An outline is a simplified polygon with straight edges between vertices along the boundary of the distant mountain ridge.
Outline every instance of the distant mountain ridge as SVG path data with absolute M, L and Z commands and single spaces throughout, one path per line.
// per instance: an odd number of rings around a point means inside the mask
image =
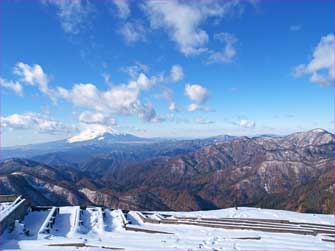
M 107 133 L 96 135 L 96 137 L 75 141 L 71 141 L 72 137 L 67 139 L 49 142 L 44 143 L 27 145 L 14 147 L 6 147 L 2 148 L 2 158 L 21 157 L 27 158 L 36 155 L 47 154 L 57 152 L 64 152 L 76 148 L 95 145 L 99 145 L 104 146 L 109 144 L 120 143 L 148 142 L 152 142 L 156 139 L 144 138 L 140 137 L 130 134 L 125 134 L 119 133 L 115 134 Z
M 139 141 L 137 142 L 148 141 L 152 141 L 152 139 L 139 137 L 131 134 L 123 133 L 109 133 L 105 132 L 107 133 L 98 134 L 93 136 L 94 137 L 90 136 L 87 138 L 83 138 L 74 140 L 75 137 L 72 137 L 66 140 L 68 143 L 73 144 L 78 144 L 93 143 L 102 142 L 106 143 L 111 142 L 134 142 Z
M 216 141 L 229 140 L 237 137 L 234 136 L 222 135 L 221 136 L 202 139 L 184 140 L 157 138 L 145 138 L 136 136 L 131 134 L 119 133 L 106 133 L 99 134 L 95 134 L 92 139 L 90 134 L 88 139 L 68 142 L 70 138 L 53 142 L 15 147 L 3 148 L 1 154 L 3 159 L 19 157 L 22 158 L 28 158 L 50 165 L 65 165 L 73 167 L 78 167 L 85 166 L 87 162 L 92 162 L 91 160 L 96 159 L 102 162 L 106 162 L 106 159 L 115 162 L 108 169 L 113 169 L 120 165 L 130 164 L 134 160 L 139 161 L 160 156 L 170 156 L 185 153 L 199 148 L 209 143 Z
M 92 204 L 133 209 L 158 210 L 194 210 L 224 208 L 238 205 L 297 210 L 303 212 L 331 213 L 333 209 L 333 191 L 334 135 L 322 129 L 317 129 L 309 131 L 290 134 L 286 136 L 266 137 L 237 137 L 219 141 L 214 139 L 187 141 L 169 141 L 140 144 L 112 144 L 110 148 L 106 147 L 98 148 L 94 144 L 88 147 L 79 148 L 78 155 L 87 158 L 87 161 L 74 168 L 70 162 L 74 152 L 69 152 L 69 163 L 63 160 L 62 153 L 50 154 L 49 158 L 53 159 L 57 156 L 57 165 L 48 166 L 32 160 L 12 159 L 2 161 L 0 165 L 0 193 L 20 193 L 27 190 L 26 197 L 40 204 L 80 204 L 87 205 Z M 95 155 L 91 151 L 101 151 L 105 152 Z M 40 158 L 45 162 L 45 156 Z M 38 196 L 42 196 L 40 202 Z

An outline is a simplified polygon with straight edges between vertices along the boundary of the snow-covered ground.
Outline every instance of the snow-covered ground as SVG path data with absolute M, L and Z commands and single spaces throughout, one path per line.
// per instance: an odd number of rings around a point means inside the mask
M 173 250 L 177 249 L 190 250 L 197 250 L 201 249 L 208 250 L 334 250 L 333 233 L 334 215 L 304 214 L 280 210 L 271 210 L 252 208 L 227 209 L 210 211 L 186 212 L 141 212 L 131 211 L 124 215 L 121 210 L 112 210 L 95 207 L 82 210 L 78 207 L 61 207 L 54 224 L 49 234 L 37 233 L 51 210 L 29 212 L 21 224 L 17 223 L 13 232 L 3 234 L 0 238 L 0 250 L 16 249 L 39 250 L 73 250 L 78 248 L 85 250 L 104 250 L 117 248 L 131 250 Z M 29 235 L 24 234 L 24 229 L 29 229 Z M 259 227 L 261 230 L 249 230 L 254 227 Z M 298 232 L 289 234 L 289 229 Z M 229 226 L 242 229 L 228 229 Z M 305 236 L 302 231 L 307 231 Z
M 16 198 L 15 201 L 11 202 L 8 202 L 0 203 L 0 222 L 6 217 L 19 207 L 23 202 L 24 204 L 25 200 L 23 197 L 20 196 Z
M 8 208 L 11 204 L 11 202 L 2 202 L 4 203 L 0 203 L 0 215 L 2 211 L 5 210 L 7 209 L 5 208 Z
M 218 218 L 222 217 L 229 218 L 260 218 L 265 219 L 284 220 L 288 220 L 294 222 L 304 222 L 320 224 L 327 224 L 334 225 L 335 222 L 334 215 L 316 214 L 297 213 L 297 212 L 282 210 L 273 210 L 247 207 L 237 209 L 232 208 L 217 210 L 202 211 L 184 212 L 164 212 L 167 214 L 176 216 L 199 217 L 205 217 Z

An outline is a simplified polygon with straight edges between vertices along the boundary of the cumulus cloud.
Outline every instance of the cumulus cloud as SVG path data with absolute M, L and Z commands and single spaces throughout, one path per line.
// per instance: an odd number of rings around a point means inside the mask
M 71 102 L 75 105 L 79 107 L 91 107 L 95 109 L 96 110 L 100 111 L 104 110 L 104 107 L 103 102 L 100 97 L 100 93 L 96 86 L 94 84 L 88 83 L 81 83 L 79 84 L 75 84 L 70 90 L 60 87 L 57 88 L 59 96 Z
M 195 55 L 207 51 L 206 44 L 209 38 L 207 32 L 199 26 L 210 17 L 220 18 L 236 9 L 240 9 L 239 1 L 224 1 L 226 2 L 218 1 L 181 1 L 173 0 L 169 1 L 161 0 L 151 0 L 144 3 L 143 8 L 147 15 L 151 24 L 151 27 L 155 29 L 162 28 L 168 31 L 170 39 L 177 43 L 179 50 L 185 55 Z
M 208 62 L 211 63 L 228 63 L 232 61 L 232 60 L 236 55 L 235 43 L 237 42 L 237 38 L 233 35 L 229 33 L 222 32 L 222 33 L 215 34 L 214 38 L 219 41 L 223 43 L 225 45 L 222 51 L 211 51 L 209 57 Z
M 302 64 L 297 66 L 294 71 L 294 77 L 300 77 L 304 75 L 310 75 L 310 82 L 316 83 L 320 85 L 325 86 L 331 85 L 334 81 L 334 34 L 329 34 L 322 37 L 318 44 L 315 48 L 313 52 L 312 58 L 310 62 L 306 64 Z
M 135 112 L 136 108 L 139 104 L 138 98 L 139 90 L 135 88 L 130 88 L 124 85 L 122 86 L 114 86 L 106 91 L 102 91 L 98 90 L 94 84 L 88 83 L 79 83 L 81 84 L 76 84 L 69 90 L 59 87 L 58 89 L 59 95 L 76 106 L 81 108 L 94 109 L 95 111 L 107 113 L 107 114 L 116 113 L 125 115 L 129 115 Z
M 79 115 L 79 120 L 81 123 L 90 124 L 102 124 L 111 126 L 115 126 L 117 123 L 115 119 L 109 116 L 105 116 L 107 115 L 99 112 L 85 111 Z
M 122 71 L 126 73 L 132 78 L 137 78 L 140 73 L 146 73 L 150 70 L 149 66 L 146 65 L 139 62 L 137 62 L 133 65 L 121 68 L 121 72 Z
M 2 127 L 6 128 L 15 129 L 30 129 L 36 131 L 40 133 L 54 134 L 63 133 L 70 133 L 75 128 L 67 126 L 61 122 L 56 120 L 52 119 L 45 115 L 36 113 L 25 113 L 23 114 L 13 114 L 6 117 L 1 117 L 1 123 Z
M 149 79 L 146 74 L 142 73 L 140 73 L 136 80 L 130 81 L 128 85 L 129 87 L 133 88 L 137 88 L 145 90 L 149 89 L 154 86 L 158 81 L 159 83 L 159 78 L 155 77 L 155 76 Z
M 128 69 L 128 73 L 133 77 L 127 84 L 112 85 L 105 90 L 98 89 L 96 85 L 92 83 L 76 83 L 70 88 L 65 88 L 60 86 L 54 87 L 49 86 L 49 78 L 40 65 L 30 65 L 20 62 L 15 65 L 14 73 L 21 77 L 22 82 L 29 85 L 35 86 L 43 93 L 49 96 L 53 101 L 64 100 L 74 105 L 75 107 L 88 110 L 79 115 L 79 122 L 86 124 L 116 125 L 114 117 L 118 115 L 135 116 L 147 122 L 161 122 L 165 120 L 157 114 L 155 108 L 150 102 L 142 102 L 140 98 L 142 93 L 156 86 L 163 88 L 163 83 L 170 81 L 168 77 L 163 74 L 149 76 L 142 71 L 148 71 L 148 67 L 139 63 L 134 67 Z M 177 111 L 177 107 L 173 100 L 173 93 L 165 90 L 165 97 L 169 102 L 169 111 Z M 180 79 L 182 74 L 180 73 L 181 67 L 177 66 L 177 70 L 173 66 L 171 72 L 175 72 L 175 79 Z
M 147 90 L 151 88 L 162 81 L 163 81 L 163 77 L 160 75 L 149 77 L 143 73 L 139 73 L 136 79 L 132 80 L 126 85 L 117 85 L 111 86 L 108 90 L 104 91 L 99 90 L 93 83 L 76 83 L 70 90 L 59 86 L 56 88 L 50 88 L 48 84 L 49 82 L 49 78 L 40 65 L 35 65 L 31 66 L 20 62 L 15 66 L 14 73 L 20 76 L 23 82 L 30 85 L 38 87 L 41 92 L 46 94 L 53 100 L 64 99 L 78 107 L 93 110 L 100 113 L 104 113 L 109 116 L 112 114 L 131 115 L 135 115 L 147 121 L 158 121 L 158 118 L 155 119 L 156 113 L 152 105 L 144 104 L 138 99 L 142 90 Z
M 151 24 L 153 28 L 158 28 L 162 27 L 167 29 L 172 40 L 174 40 L 178 45 L 180 51 L 186 55 L 197 54 L 205 50 L 204 45 L 208 40 L 208 36 L 206 32 L 198 27 L 202 20 L 202 14 L 198 9 L 186 4 L 181 4 L 177 1 L 147 1 L 146 4 L 146 10 L 150 19 Z
M 185 95 L 190 99 L 192 103 L 188 106 L 187 110 L 190 112 L 192 112 L 198 110 L 206 111 L 210 111 L 210 108 L 206 107 L 205 108 L 202 104 L 206 102 L 209 96 L 208 90 L 204 87 L 198 84 L 187 84 L 185 87 Z
M 155 110 L 152 104 L 143 104 L 145 105 L 138 104 L 136 110 L 136 111 L 138 115 L 143 121 L 156 123 L 164 121 L 164 118 L 161 117 L 157 115 Z
M 157 85 L 166 81 L 166 77 L 162 73 L 148 77 L 147 72 L 149 71 L 149 67 L 146 65 L 140 63 L 136 63 L 135 65 L 120 69 L 126 73 L 133 79 L 128 83 L 128 87 L 143 90 L 147 90 Z
M 193 103 L 189 105 L 188 105 L 187 109 L 190 113 L 191 112 L 195 111 L 199 109 L 199 105 Z
M 39 90 L 43 93 L 51 97 L 54 102 L 56 98 L 53 90 L 49 89 L 48 82 L 49 84 L 49 79 L 47 75 L 43 70 L 43 69 L 40 65 L 36 64 L 31 66 L 22 62 L 19 62 L 15 65 L 14 70 L 14 74 L 18 75 L 21 79 L 22 82 L 29 85 L 38 87 Z
M 171 67 L 169 75 L 162 73 L 160 73 L 151 77 L 150 80 L 147 76 L 150 69 L 151 68 L 147 65 L 139 62 L 134 63 L 136 64 L 130 66 L 124 67 L 120 69 L 121 71 L 126 73 L 133 79 L 138 82 L 142 80 L 147 79 L 152 82 L 152 83 L 151 87 L 158 84 L 162 83 L 175 82 L 182 80 L 184 76 L 184 74 L 182 66 L 176 64 Z
M 173 102 L 170 102 L 168 109 L 172 112 L 174 112 L 178 111 L 177 107 L 175 102 L 171 101 Z
M 19 82 L 15 81 L 16 82 L 12 81 L 8 81 L 2 78 L 0 78 L 0 86 L 11 90 L 17 94 L 17 95 L 22 96 L 23 94 L 23 88 L 21 84 Z
M 57 8 L 57 14 L 62 27 L 65 32 L 73 34 L 78 34 L 85 23 L 87 24 L 89 17 L 93 11 L 93 7 L 88 0 L 44 0 L 44 4 L 52 5 Z
M 170 78 L 172 82 L 177 82 L 183 79 L 184 76 L 183 69 L 180 65 L 173 65 L 170 72 Z
M 208 98 L 209 94 L 207 89 L 204 87 L 198 84 L 187 84 L 185 87 L 185 95 L 192 101 L 196 104 L 201 104 L 205 102 Z
M 239 125 L 240 127 L 247 128 L 254 128 L 256 125 L 255 121 L 245 119 L 241 119 L 243 120 L 240 120 Z
M 95 111 L 109 116 L 114 114 L 121 115 L 134 115 L 145 121 L 152 122 L 160 121 L 153 106 L 150 104 L 143 104 L 139 99 L 140 92 L 151 87 L 155 82 L 155 78 L 149 78 L 142 74 L 141 73 L 137 80 L 130 81 L 127 85 L 121 85 L 113 86 L 105 91 L 99 91 L 94 84 L 89 83 L 83 84 L 85 83 L 75 84 L 70 90 L 60 87 L 57 88 L 59 96 L 60 96 L 78 107 L 95 110 Z

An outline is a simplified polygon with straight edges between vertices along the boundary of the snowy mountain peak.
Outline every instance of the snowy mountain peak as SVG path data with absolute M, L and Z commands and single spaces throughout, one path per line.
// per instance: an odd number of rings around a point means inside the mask
M 93 127 L 89 127 L 80 132 L 79 134 L 68 139 L 67 140 L 68 143 L 73 143 L 86 141 L 91 140 L 98 138 L 99 140 L 103 140 L 104 139 L 104 135 L 107 134 L 119 135 L 121 134 L 117 131 L 113 129 L 105 127 L 106 126 L 104 126 L 97 125 Z
M 67 139 L 67 143 L 78 143 L 99 144 L 99 142 L 103 144 L 111 143 L 116 142 L 124 142 L 145 141 L 149 139 L 147 139 L 138 137 L 134 135 L 125 133 L 118 132 L 117 130 L 107 127 L 99 125 L 95 125 L 93 126 L 87 127 L 83 130 L 77 135 Z
M 310 131 L 312 133 L 329 133 L 327 131 L 321 128 L 317 128 Z

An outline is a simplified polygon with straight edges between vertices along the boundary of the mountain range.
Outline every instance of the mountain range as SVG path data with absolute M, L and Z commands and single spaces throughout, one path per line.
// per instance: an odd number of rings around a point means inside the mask
M 238 137 L 224 135 L 205 139 L 187 140 L 142 138 L 127 134 L 123 135 L 105 134 L 95 138 L 71 143 L 67 140 L 14 148 L 7 148 L 2 151 L 3 160 L 0 165 L 0 194 L 21 193 L 33 203 L 41 205 L 98 205 L 116 208 L 149 210 L 199 210 L 223 208 L 234 206 L 257 206 L 267 208 L 276 208 L 307 212 L 331 213 L 333 209 L 333 191 L 334 135 L 322 129 L 315 129 L 310 131 L 294 133 L 286 136 L 262 135 L 255 137 Z

